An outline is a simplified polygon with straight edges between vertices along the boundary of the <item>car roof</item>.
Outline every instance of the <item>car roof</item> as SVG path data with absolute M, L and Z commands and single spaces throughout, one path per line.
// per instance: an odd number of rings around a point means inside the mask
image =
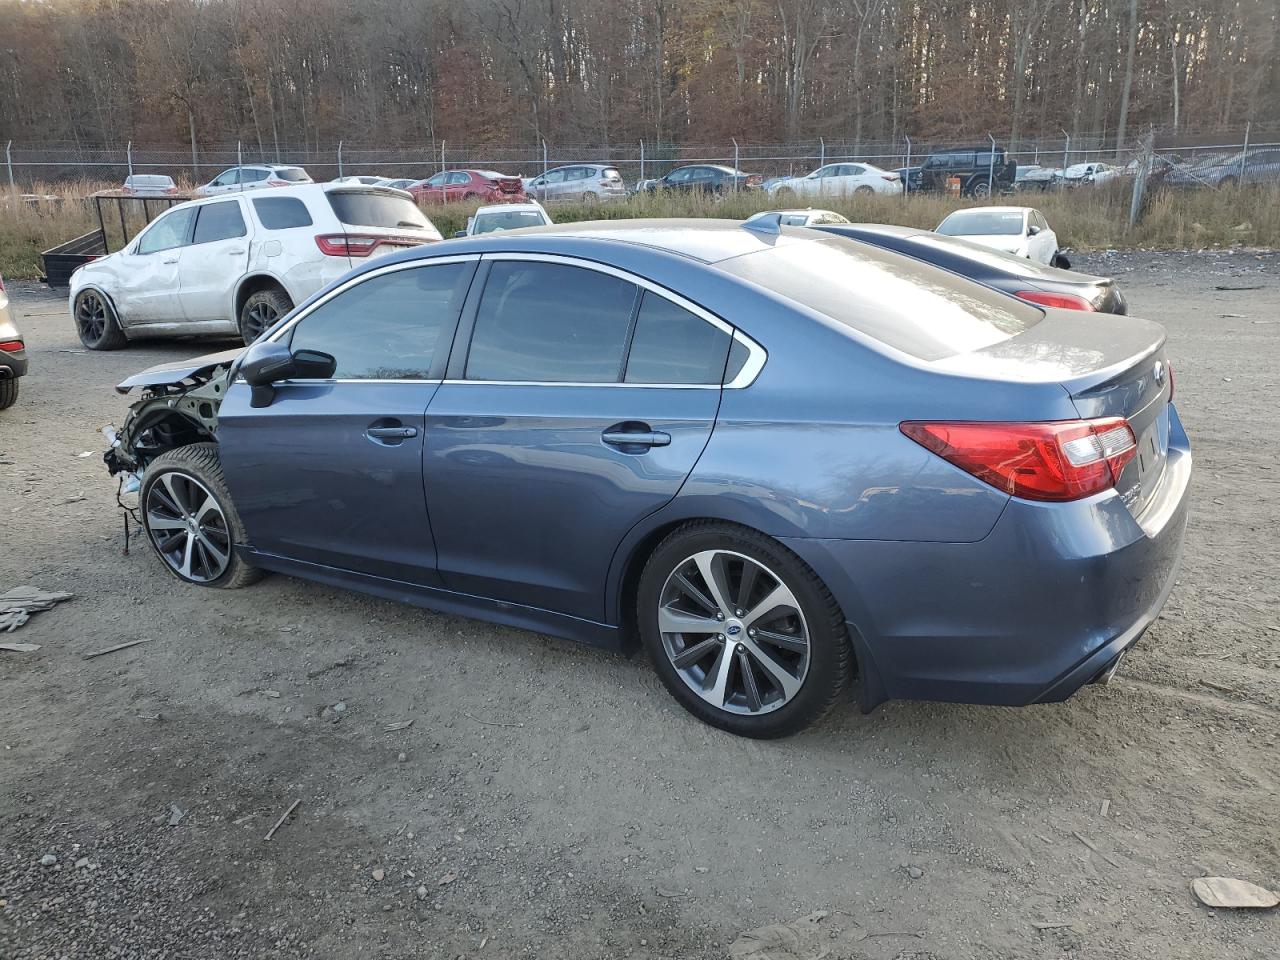
M 539 212 L 545 215 L 546 211 L 540 203 L 532 202 L 483 205 L 475 210 L 475 216 L 488 213 L 511 212 Z
M 953 211 L 944 219 L 958 215 L 968 215 L 978 213 L 1027 213 L 1032 212 L 1033 208 L 1022 206 L 978 206 Z
M 410 196 L 406 191 L 384 186 L 356 183 L 313 182 L 265 189 L 231 192 L 195 199 L 172 205 L 169 209 L 226 201 L 240 197 L 250 200 L 255 200 L 281 197 L 316 198 L 322 194 L 333 193 L 363 193 L 391 195 L 406 197 Z

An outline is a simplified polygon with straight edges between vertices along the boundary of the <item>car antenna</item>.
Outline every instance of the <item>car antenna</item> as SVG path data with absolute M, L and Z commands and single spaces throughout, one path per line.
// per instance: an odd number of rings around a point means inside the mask
M 781 214 L 773 213 L 762 213 L 754 216 L 745 221 L 742 226 L 746 229 L 763 234 L 776 235 L 781 234 Z

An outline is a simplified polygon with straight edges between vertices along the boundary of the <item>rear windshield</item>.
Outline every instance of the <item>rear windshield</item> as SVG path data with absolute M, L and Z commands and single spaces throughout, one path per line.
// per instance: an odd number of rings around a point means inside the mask
M 936 230 L 939 234 L 956 236 L 1020 235 L 1023 231 L 1024 214 L 1020 211 L 1007 212 L 965 211 L 949 215 Z
M 1044 316 L 1039 309 L 914 259 L 838 237 L 815 242 L 782 244 L 767 250 L 721 261 L 717 266 L 736 276 L 755 283 L 898 350 L 929 361 L 988 347 L 1031 329 Z
M 1078 272 L 1069 272 L 971 242 L 959 237 L 946 237 L 925 233 L 910 237 L 908 242 L 965 257 L 1008 275 L 1062 282 L 1082 283 L 1094 279 Z
M 432 225 L 411 199 L 407 197 L 360 191 L 356 192 L 330 191 L 327 195 L 330 205 L 340 221 L 344 224 L 369 227 L 431 229 Z
M 497 231 L 544 225 L 548 221 L 537 211 L 531 210 L 523 211 L 504 211 L 477 215 L 473 230 L 473 235 Z
M 615 168 L 606 168 L 601 171 L 602 178 L 610 180 L 621 180 L 622 178 L 619 171 Z
M 305 170 L 301 168 L 291 167 L 275 168 L 274 175 L 279 179 L 291 182 L 303 182 L 310 179 Z

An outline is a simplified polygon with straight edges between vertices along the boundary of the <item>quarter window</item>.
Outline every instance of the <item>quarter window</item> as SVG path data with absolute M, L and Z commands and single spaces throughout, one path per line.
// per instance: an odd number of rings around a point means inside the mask
M 293 197 L 266 197 L 253 199 L 253 206 L 259 220 L 265 229 L 274 230 L 311 226 L 313 221 L 305 205 L 300 199 Z
M 195 210 L 194 206 L 189 208 L 175 210 L 160 217 L 140 238 L 137 250 L 139 254 L 149 254 L 186 245 Z
M 238 201 L 232 200 L 203 205 L 199 208 L 193 240 L 194 245 L 245 236 L 247 232 Z
M 631 283 L 597 271 L 572 266 L 539 262 L 501 261 L 492 265 L 478 310 L 465 373 L 470 380 L 603 383 L 617 382 L 621 373 L 637 288 Z
M 439 350 L 446 350 L 447 336 L 451 333 L 474 265 L 468 263 L 453 263 L 415 267 L 373 277 L 335 296 L 298 322 L 291 337 L 291 350 L 309 349 L 331 354 L 337 360 L 334 379 L 365 379 L 420 380 L 430 378 Z
M 718 384 L 722 381 L 731 340 L 729 334 L 662 296 L 646 291 L 638 314 L 625 374 L 625 382 L 661 384 Z

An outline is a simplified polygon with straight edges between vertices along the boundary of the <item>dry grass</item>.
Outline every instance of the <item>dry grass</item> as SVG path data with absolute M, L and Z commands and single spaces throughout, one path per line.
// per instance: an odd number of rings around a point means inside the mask
M 1042 210 L 1066 247 L 1080 251 L 1130 247 L 1183 249 L 1233 245 L 1280 247 L 1280 188 L 1258 188 L 1158 192 L 1149 199 L 1143 218 L 1133 230 L 1128 229 L 1129 185 L 1122 183 L 1103 188 L 1020 195 L 1007 202 L 1031 204 Z M 84 182 L 52 186 L 36 185 L 31 192 L 52 195 L 58 199 L 30 206 L 0 192 L 0 276 L 29 279 L 40 275 L 39 252 L 97 227 L 97 218 L 89 196 L 97 190 L 118 188 L 118 184 Z M 642 196 L 604 205 L 558 204 L 549 209 L 556 222 L 637 217 L 718 217 L 738 219 L 775 206 L 763 194 L 739 194 L 716 201 L 708 197 Z M 956 198 L 914 194 L 908 197 L 826 198 L 814 205 L 836 210 L 855 222 L 880 222 L 931 228 L 950 212 L 971 203 Z M 426 210 L 445 237 L 462 228 L 475 205 L 453 204 Z M 114 250 L 122 241 L 116 205 L 104 205 L 109 247 Z M 143 224 L 141 202 L 130 201 L 126 224 L 131 234 Z

